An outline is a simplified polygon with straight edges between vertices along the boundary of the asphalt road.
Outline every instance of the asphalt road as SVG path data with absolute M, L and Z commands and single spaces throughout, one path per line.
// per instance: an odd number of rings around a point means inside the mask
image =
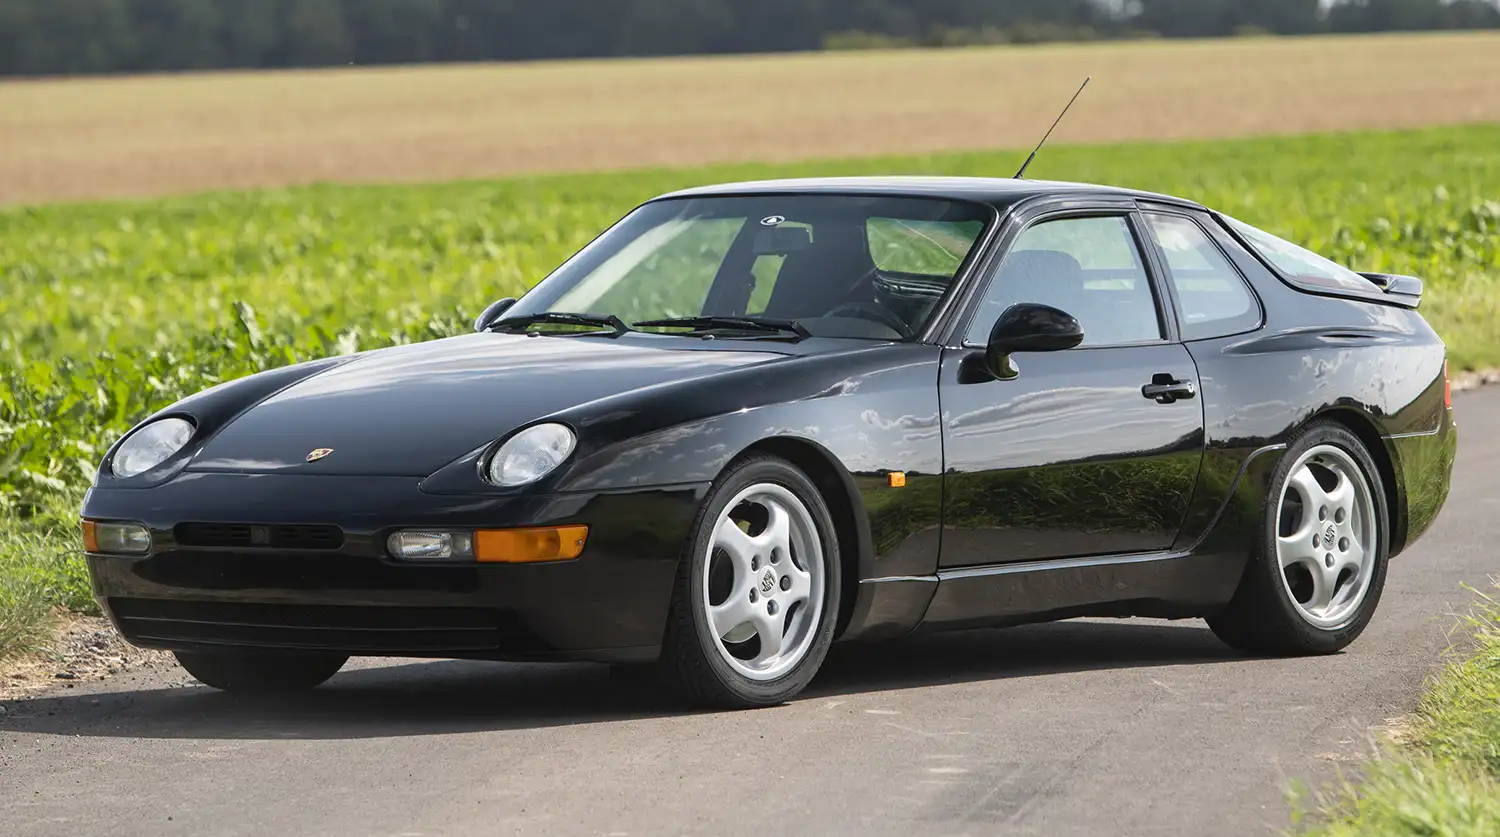
M 1450 501 L 1434 530 L 1393 564 L 1381 609 L 1369 631 L 1345 654 L 1320 659 L 1252 660 L 1236 658 L 1198 622 L 1090 621 L 934 636 L 882 647 L 837 651 L 808 695 L 782 708 L 729 714 L 682 714 L 595 666 L 544 666 L 402 661 L 347 670 L 318 693 L 289 702 L 241 699 L 197 687 L 176 670 L 124 676 L 13 703 L 0 724 L 0 835 L 151 835 L 792 834 L 1257 835 L 1290 825 L 1284 790 L 1292 780 L 1323 783 L 1369 750 L 1373 730 L 1411 709 L 1468 595 L 1462 588 L 1500 571 L 1494 548 L 1500 520 L 1500 387 L 1457 396 L 1461 453 Z

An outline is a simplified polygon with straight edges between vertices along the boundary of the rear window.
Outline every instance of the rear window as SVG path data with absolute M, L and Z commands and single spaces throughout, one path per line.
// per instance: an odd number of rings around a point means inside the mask
M 1256 253 L 1274 267 L 1288 280 L 1318 289 L 1350 291 L 1367 295 L 1380 292 L 1378 287 L 1357 273 L 1315 253 L 1264 231 L 1227 216 L 1221 216 L 1230 227 L 1241 236 Z

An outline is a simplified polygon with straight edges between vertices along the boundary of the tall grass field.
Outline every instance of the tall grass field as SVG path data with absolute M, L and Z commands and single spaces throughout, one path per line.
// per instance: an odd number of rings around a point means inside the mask
M 1023 152 L 987 153 L 561 176 L 417 186 L 293 188 L 114 203 L 0 209 L 0 657 L 38 642 L 51 606 L 90 607 L 77 550 L 75 511 L 100 456 L 112 441 L 142 416 L 212 384 L 295 361 L 460 333 L 490 300 L 521 293 L 635 204 L 660 192 L 700 183 L 776 176 L 888 173 L 1009 175 Z M 1419 275 L 1429 283 L 1423 310 L 1448 343 L 1455 368 L 1500 365 L 1500 124 L 1412 131 L 1205 142 L 1052 148 L 1043 153 L 1030 176 L 1120 184 L 1190 197 L 1306 244 L 1356 268 Z

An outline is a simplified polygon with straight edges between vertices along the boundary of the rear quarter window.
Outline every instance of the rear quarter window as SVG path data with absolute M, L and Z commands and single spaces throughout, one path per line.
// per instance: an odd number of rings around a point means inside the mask
M 1254 329 L 1260 325 L 1261 313 L 1259 304 L 1229 259 L 1214 243 L 1207 232 L 1195 221 L 1183 216 L 1145 213 L 1147 227 L 1164 260 L 1168 279 L 1177 296 L 1182 336 L 1185 341 L 1232 335 Z

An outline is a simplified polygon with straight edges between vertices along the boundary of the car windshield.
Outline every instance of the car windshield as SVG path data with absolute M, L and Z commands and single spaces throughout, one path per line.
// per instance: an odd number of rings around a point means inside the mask
M 1245 239 L 1258 255 L 1269 262 L 1289 280 L 1309 286 L 1369 293 L 1377 289 L 1372 283 L 1357 273 L 1311 251 L 1228 216 L 1223 216 L 1228 224 Z
M 908 337 L 920 331 L 970 256 L 994 212 L 984 205 L 947 200 L 849 195 L 765 196 L 664 199 L 638 208 L 529 292 L 503 318 L 509 320 L 553 312 L 611 316 L 644 330 L 673 328 L 662 320 L 684 320 L 676 327 L 723 332 L 727 336 L 765 336 L 769 333 L 793 334 L 791 322 L 804 334 L 889 340 Z

